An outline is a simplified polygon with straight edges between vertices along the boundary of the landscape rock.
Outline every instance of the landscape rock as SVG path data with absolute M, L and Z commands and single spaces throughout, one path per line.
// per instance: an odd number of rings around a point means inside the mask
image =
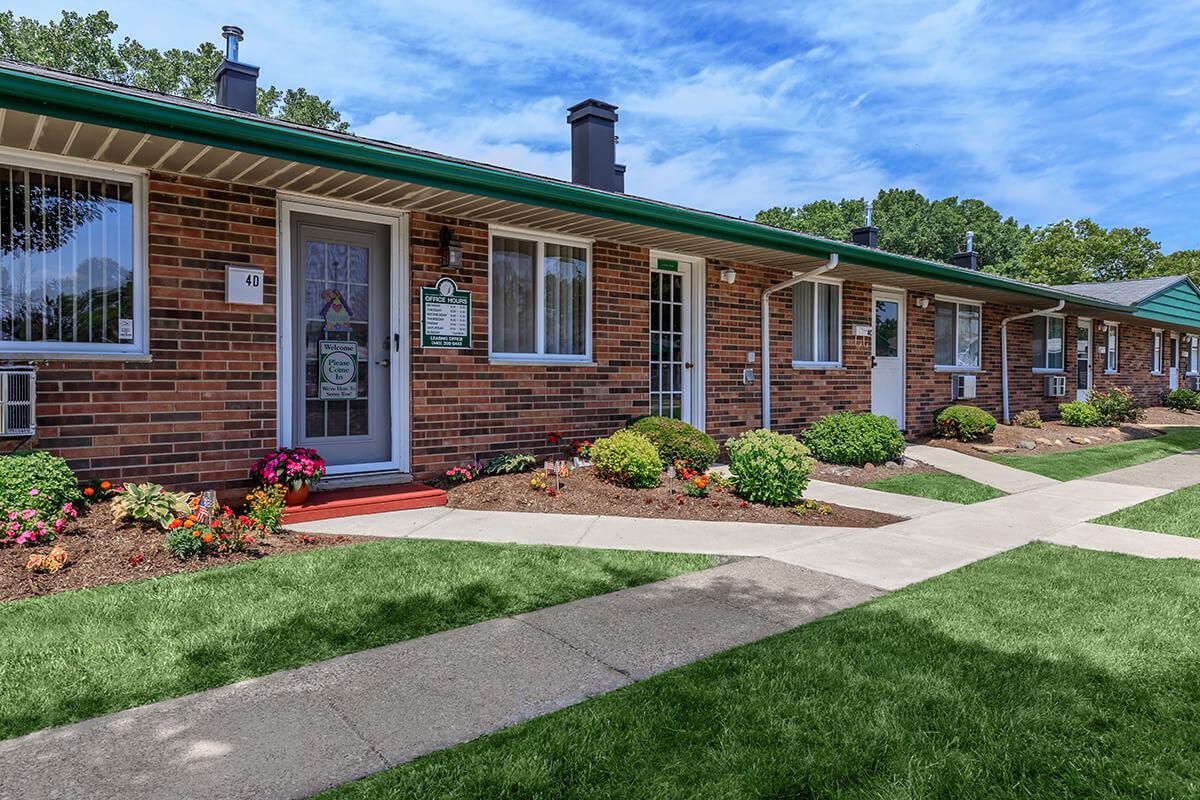
M 872 471 L 876 469 L 875 464 L 868 462 L 863 465 L 863 469 L 868 471 Z
M 1030 450 L 1036 449 L 1037 445 L 1034 441 L 1026 440 L 1019 441 L 1017 446 L 1021 449 Z
M 1056 438 L 1053 442 L 1054 446 L 1063 446 L 1064 444 L 1063 440 L 1062 439 L 1058 439 Z
M 971 447 L 977 451 L 990 454 L 1014 452 L 1016 448 L 999 445 L 976 444 Z
M 911 458 L 904 457 L 902 461 L 902 466 L 910 469 L 918 467 L 920 465 L 919 462 Z
M 898 468 L 899 464 L 894 461 L 887 461 L 884 466 L 887 468 Z
M 1069 439 L 1070 442 L 1081 445 L 1090 443 L 1090 440 L 1085 437 L 1079 436 L 1070 436 Z
M 1034 440 L 1037 444 L 1042 445 L 1046 445 L 1048 446 L 1053 444 L 1052 440 L 1048 438 L 1044 437 L 1039 437 Z

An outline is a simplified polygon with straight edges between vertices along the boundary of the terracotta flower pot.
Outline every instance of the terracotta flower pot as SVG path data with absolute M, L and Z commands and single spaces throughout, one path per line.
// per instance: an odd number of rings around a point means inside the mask
M 290 506 L 295 506 L 303 504 L 309 496 L 310 488 L 308 485 L 303 485 L 297 490 L 288 489 L 285 493 L 284 498 L 285 505 Z

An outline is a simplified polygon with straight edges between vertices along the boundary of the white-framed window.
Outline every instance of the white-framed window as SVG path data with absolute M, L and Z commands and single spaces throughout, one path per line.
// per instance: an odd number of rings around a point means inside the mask
M 587 363 L 591 360 L 591 313 L 592 281 L 590 241 L 502 228 L 492 228 L 490 232 L 489 309 L 489 345 L 492 359 L 535 362 Z
M 1033 337 L 1033 367 L 1035 371 L 1060 372 L 1064 367 L 1064 332 L 1065 320 L 1062 316 L 1045 315 L 1032 318 Z
M 145 182 L 142 173 L 0 151 L 0 355 L 11 357 L 114 358 L 147 354 L 148 333 L 145 202 Z
M 1105 350 L 1105 372 L 1111 374 L 1117 373 L 1119 368 L 1119 324 L 1114 322 L 1104 322 L 1103 331 Z
M 801 282 L 793 288 L 793 366 L 807 368 L 836 368 L 841 366 L 842 356 L 842 287 L 840 281 L 828 279 L 814 279 Z
M 935 367 L 977 369 L 981 367 L 982 308 L 980 304 L 951 300 L 935 299 Z
M 1163 331 L 1156 329 L 1152 331 L 1152 351 L 1151 374 L 1159 375 L 1162 374 L 1163 356 Z
M 1200 374 L 1200 336 L 1189 336 L 1189 347 L 1188 370 L 1188 375 L 1195 375 Z

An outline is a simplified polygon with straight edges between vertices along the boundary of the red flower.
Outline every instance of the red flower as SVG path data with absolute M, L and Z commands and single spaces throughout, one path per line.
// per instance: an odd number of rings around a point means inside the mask
M 740 507 L 744 509 L 749 507 L 750 503 L 744 500 L 740 502 Z
M 558 444 L 561 438 L 560 434 L 556 432 L 550 432 L 547 437 L 548 443 L 553 444 Z
M 95 490 L 91 487 L 88 487 L 83 490 L 84 495 L 90 497 L 95 494 Z

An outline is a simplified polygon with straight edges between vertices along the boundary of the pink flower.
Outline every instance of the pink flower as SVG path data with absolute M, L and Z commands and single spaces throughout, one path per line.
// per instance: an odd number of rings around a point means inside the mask
M 34 497 L 38 496 L 40 493 L 39 489 L 34 488 L 29 490 L 29 496 Z
M 13 511 L 9 513 L 8 518 L 11 520 L 15 520 L 19 517 L 18 516 L 17 512 Z

